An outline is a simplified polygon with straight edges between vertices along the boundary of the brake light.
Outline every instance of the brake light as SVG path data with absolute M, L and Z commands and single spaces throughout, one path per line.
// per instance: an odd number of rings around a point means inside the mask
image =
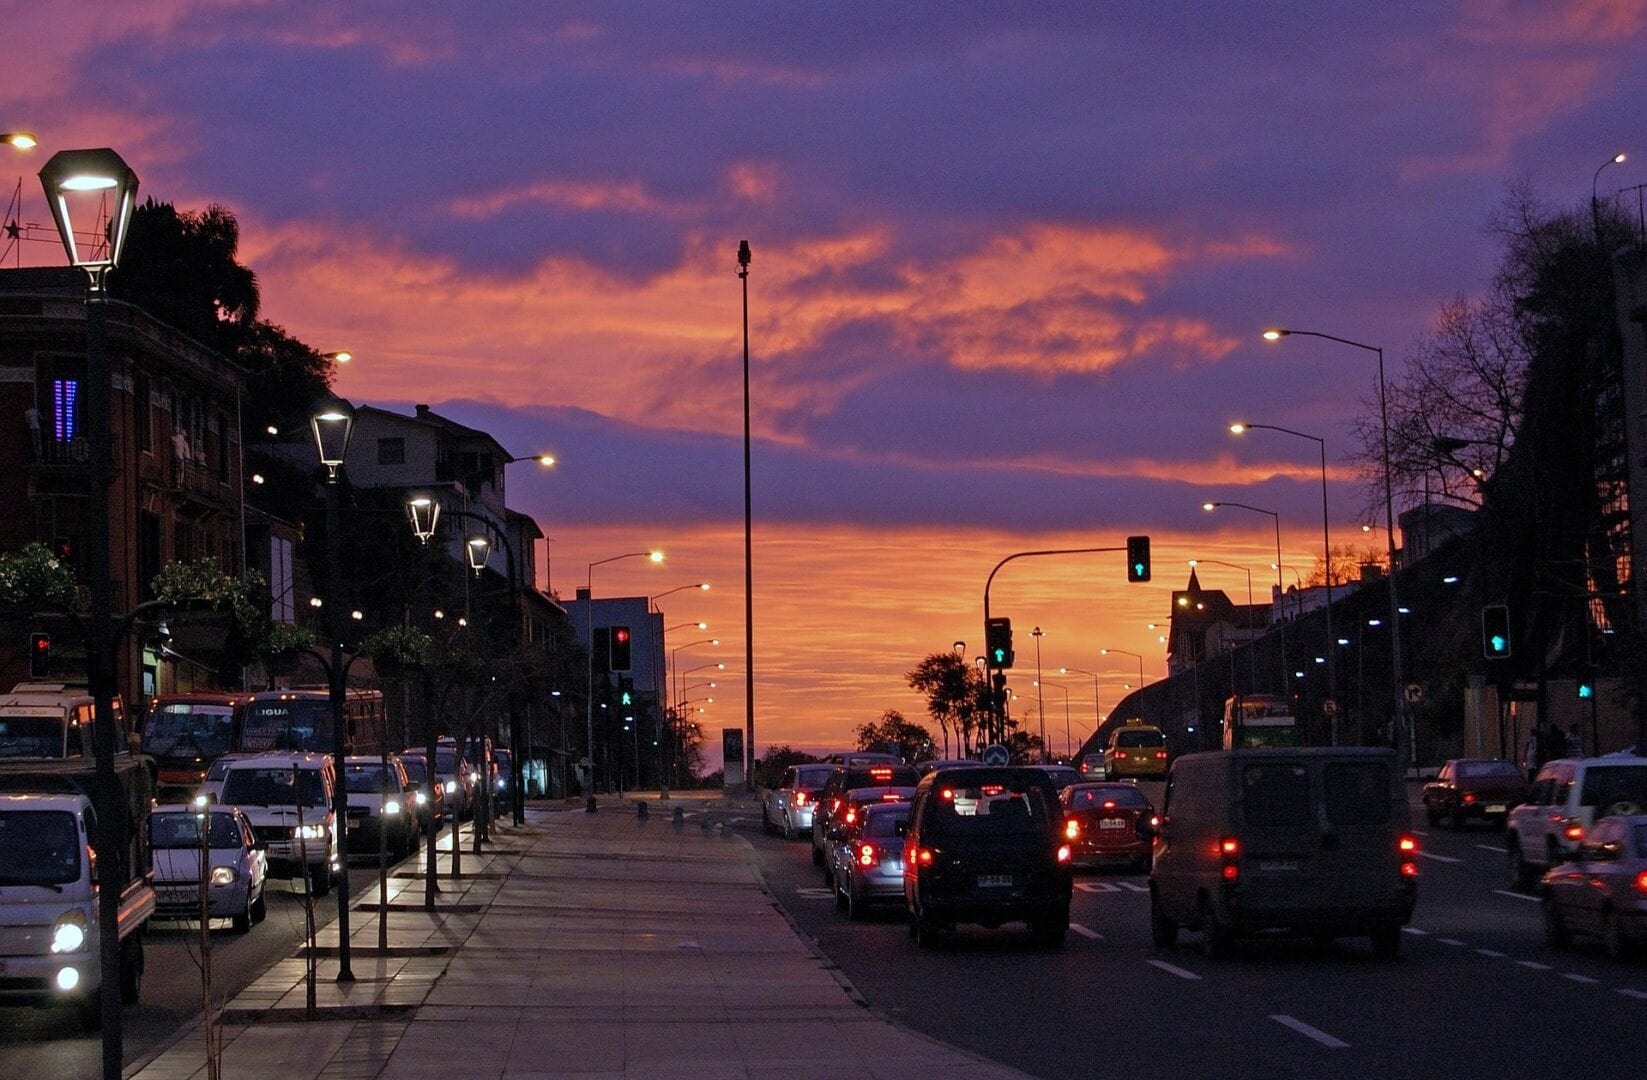
M 1149 823 L 1152 828 L 1158 828 L 1160 825 L 1160 819 L 1158 815 L 1150 815 Z
M 1115 757 L 1119 760 L 1125 760 L 1128 756 L 1125 751 L 1116 750 L 1115 753 Z
M 1566 839 L 1577 842 L 1583 840 L 1584 834 L 1584 829 L 1581 823 L 1574 819 L 1569 819 L 1562 833 Z
M 1222 868 L 1222 876 L 1225 881 L 1233 881 L 1237 879 L 1239 875 L 1239 870 L 1237 865 L 1233 863 L 1227 863 Z
M 807 795 L 805 791 L 796 791 L 794 799 L 794 805 L 798 807 L 806 805 L 807 799 Z
M 947 800 L 953 800 L 954 796 L 953 789 L 941 789 L 940 794 L 940 798 Z
M 1647 869 L 1637 874 L 1633 884 L 1637 892 L 1647 893 Z
M 1410 877 L 1414 878 L 1418 876 L 1418 868 L 1416 863 L 1411 861 L 1403 861 L 1400 866 L 1400 872 L 1403 877 Z
M 1474 804 L 1476 796 L 1471 792 L 1465 792 L 1462 796 L 1463 803 L 1468 804 Z
M 1415 838 L 1409 835 L 1402 835 L 1398 841 L 1398 850 L 1404 854 L 1409 854 L 1416 853 L 1418 849 L 1417 842 Z
M 895 793 L 888 793 L 881 796 L 881 801 L 886 802 L 897 802 L 902 801 L 902 796 Z
M 1222 864 L 1221 869 L 1222 879 L 1226 882 L 1232 882 L 1237 880 L 1239 876 L 1238 858 L 1240 847 L 1239 841 L 1233 836 L 1221 837 L 1215 852 L 1221 857 Z
M 855 822 L 856 816 L 856 807 L 848 809 L 845 815 L 845 823 L 850 825 Z
M 1071 860 L 1072 854 L 1069 844 L 1062 844 L 1057 850 L 1056 858 L 1058 863 L 1067 863 Z
M 1114 810 L 1117 805 L 1114 800 L 1105 800 L 1101 805 L 1101 809 L 1106 810 Z
M 878 854 L 875 847 L 871 844 L 866 843 L 859 846 L 857 860 L 859 865 L 865 867 L 873 867 L 878 861 Z
M 1163 760 L 1169 756 L 1166 750 L 1159 750 L 1155 752 L 1155 758 Z
M 983 785 L 981 790 L 983 795 L 988 796 L 993 796 L 1001 794 L 1005 790 L 1004 786 L 997 784 Z
M 1066 821 L 1064 832 L 1067 839 L 1072 840 L 1077 839 L 1080 833 L 1080 827 L 1077 820 L 1071 818 Z
M 891 778 L 893 770 L 889 767 L 873 767 L 868 771 L 871 777 L 878 780 L 886 780 Z
M 1234 837 L 1223 837 L 1220 842 L 1218 850 L 1221 855 L 1233 857 L 1239 854 L 1239 841 Z
M 932 850 L 923 847 L 918 849 L 915 854 L 915 861 L 920 865 L 931 865 L 933 861 L 933 854 Z

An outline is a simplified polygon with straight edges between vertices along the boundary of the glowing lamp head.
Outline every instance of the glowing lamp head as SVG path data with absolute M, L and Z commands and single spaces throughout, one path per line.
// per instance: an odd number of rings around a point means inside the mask
M 1276 341 L 1283 337 L 1288 335 L 1290 331 L 1276 328 L 1272 328 L 1263 330 L 1262 337 L 1268 341 Z
M 21 150 L 32 149 L 38 145 L 38 138 L 30 132 L 7 132 L 0 134 L 0 141 Z
M 647 553 L 648 560 L 654 563 L 662 563 L 664 560 L 664 553 L 660 550 L 654 550 Z
M 535 459 L 542 467 L 551 467 L 555 465 L 557 460 L 552 454 L 540 454 Z
M 59 151 L 44 164 L 39 175 L 50 210 L 71 264 L 88 271 L 94 291 L 101 291 L 103 275 L 118 264 L 132 217 L 139 181 L 134 171 L 110 148 Z M 92 226 L 107 214 L 107 231 Z M 18 146 L 16 133 L 7 139 Z
M 1244 422 L 1236 422 L 1229 425 L 1229 431 L 1237 435 L 1242 434 L 1248 430 L 1249 425 Z

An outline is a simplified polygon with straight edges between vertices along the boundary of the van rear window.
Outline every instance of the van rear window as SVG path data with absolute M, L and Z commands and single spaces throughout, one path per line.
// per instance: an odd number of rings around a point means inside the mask
M 1647 812 L 1647 765 L 1592 765 L 1585 770 L 1580 802 L 1582 806 L 1595 808 L 1600 816 L 1637 814 Z
M 1374 762 L 1337 762 L 1328 764 L 1325 773 L 1323 792 L 1328 823 L 1340 829 L 1385 825 L 1389 819 L 1392 790 L 1389 772 L 1385 764 Z
M 1150 730 L 1124 730 L 1117 733 L 1115 741 L 1115 745 L 1122 747 L 1156 747 L 1165 745 L 1165 737 L 1160 731 Z
M 1308 826 L 1315 823 L 1311 810 L 1308 773 L 1304 766 L 1284 764 L 1251 764 L 1242 769 L 1242 796 L 1244 820 L 1250 825 L 1275 827 Z

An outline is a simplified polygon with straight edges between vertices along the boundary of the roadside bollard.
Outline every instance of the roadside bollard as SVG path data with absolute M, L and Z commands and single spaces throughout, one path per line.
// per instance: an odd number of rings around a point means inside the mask
M 644 821 L 649 818 L 649 808 L 646 802 L 637 800 L 637 819 Z
M 672 823 L 675 828 L 684 828 L 684 815 L 683 808 L 677 806 L 673 809 L 672 818 Z

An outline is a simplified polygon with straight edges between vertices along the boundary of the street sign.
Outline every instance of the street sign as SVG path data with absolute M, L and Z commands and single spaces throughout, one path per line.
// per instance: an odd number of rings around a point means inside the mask
M 999 744 L 991 744 L 982 751 L 981 760 L 984 765 L 995 766 L 1007 766 L 1010 760 L 1010 754 L 1006 747 Z
M 1322 701 L 1322 710 L 1324 717 L 1331 718 L 1338 716 L 1338 704 L 1335 698 L 1327 698 Z
M 1404 689 L 1404 698 L 1407 704 L 1412 705 L 1420 704 L 1424 701 L 1425 693 L 1424 687 L 1420 684 L 1416 683 L 1408 683 Z

